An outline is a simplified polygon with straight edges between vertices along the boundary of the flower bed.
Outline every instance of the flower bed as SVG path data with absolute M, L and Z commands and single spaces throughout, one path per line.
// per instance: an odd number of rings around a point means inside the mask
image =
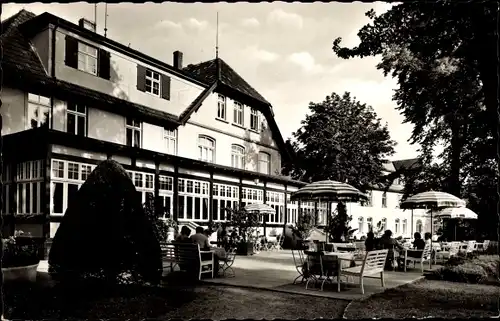
M 499 275 L 499 260 L 498 256 L 483 256 L 467 258 L 458 256 L 452 258 L 446 262 L 444 267 L 434 271 L 429 278 L 448 281 L 478 284 L 485 283 L 492 280 L 497 280 Z

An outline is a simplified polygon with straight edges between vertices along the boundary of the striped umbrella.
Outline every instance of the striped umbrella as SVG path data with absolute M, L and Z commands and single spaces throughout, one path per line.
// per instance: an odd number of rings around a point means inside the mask
M 331 201 L 336 202 L 340 201 L 349 202 L 357 202 L 360 200 L 368 200 L 368 196 L 349 184 L 336 181 L 326 180 L 314 182 L 303 187 L 291 195 L 291 200 L 311 200 L 328 201 L 328 211 L 326 224 L 328 225 L 331 212 Z M 328 233 L 326 233 L 326 241 L 328 241 Z
M 420 193 L 410 197 L 401 203 L 400 206 L 401 209 L 409 209 L 426 208 L 435 209 L 451 207 L 465 207 L 466 204 L 465 201 L 449 193 L 432 191 Z
M 400 204 L 400 209 L 409 209 L 426 208 L 430 209 L 431 219 L 431 245 L 432 247 L 433 224 L 433 209 L 438 209 L 450 207 L 465 207 L 466 204 L 465 201 L 451 194 L 443 192 L 431 191 L 420 193 L 407 199 Z M 429 264 L 432 266 L 432 263 Z
M 263 215 L 261 214 L 267 215 L 276 213 L 276 210 L 272 207 L 266 204 L 256 203 L 252 203 L 254 204 L 249 204 L 245 206 L 244 210 L 248 212 L 258 213 L 256 214 Z M 263 219 L 263 223 L 264 235 L 266 235 L 266 224 L 267 218 Z
M 320 200 L 335 201 L 356 202 L 360 200 L 368 200 L 368 196 L 354 187 L 346 183 L 342 183 L 337 181 L 325 180 L 323 181 L 314 182 L 303 187 L 291 195 L 291 200 Z
M 448 207 L 450 208 L 445 208 L 437 212 L 435 216 L 440 218 L 451 219 L 477 219 L 478 215 L 471 210 L 465 207 Z
M 244 209 L 248 212 L 256 212 L 260 214 L 273 214 L 277 211 L 275 209 L 268 205 L 266 204 L 254 203 L 252 204 L 246 205 Z

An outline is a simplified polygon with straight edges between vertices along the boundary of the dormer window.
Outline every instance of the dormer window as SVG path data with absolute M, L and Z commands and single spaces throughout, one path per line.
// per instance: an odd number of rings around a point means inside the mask
M 91 46 L 80 42 L 78 44 L 78 69 L 92 74 L 97 75 L 98 52 L 97 48 Z
M 65 36 L 65 65 L 110 81 L 110 53 L 102 49 L 97 48 L 97 46 L 94 46 L 70 36 Z
M 166 75 L 145 67 L 141 65 L 137 65 L 137 89 L 140 91 L 145 92 L 164 99 L 170 100 L 170 94 L 171 78 Z

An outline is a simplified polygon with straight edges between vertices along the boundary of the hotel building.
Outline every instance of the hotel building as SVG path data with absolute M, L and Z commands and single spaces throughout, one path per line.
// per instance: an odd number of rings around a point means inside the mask
M 3 158 L 3 197 L 4 235 L 12 234 L 15 229 L 30 232 L 32 236 L 45 240 L 53 237 L 72 198 L 98 163 L 106 159 L 116 160 L 127 170 L 143 200 L 147 192 L 154 194 L 158 205 L 181 224 L 206 226 L 209 221 L 220 222 L 226 220 L 224 208 L 241 206 L 256 202 L 267 203 L 277 210 L 267 221 L 267 234 L 280 233 L 280 228 L 296 222 L 300 210 L 318 211 L 318 225 L 325 221 L 325 204 L 289 202 L 290 194 L 306 184 L 281 175 L 281 163 L 291 157 L 276 123 L 271 104 L 220 58 L 193 65 L 183 66 L 183 53 L 174 51 L 172 66 L 96 33 L 92 23 L 82 18 L 78 25 L 48 13 L 37 16 L 25 10 L 21 11 L 2 22 L 3 62 L 2 114 Z M 374 209 L 373 214 L 358 214 L 353 220 L 354 228 L 363 218 L 363 224 L 376 220 L 380 213 Z M 389 228 L 396 211 L 403 231 L 402 219 L 410 214 L 395 209 L 384 214 Z M 386 194 L 386 207 L 396 201 L 398 192 L 392 190 Z M 373 205 L 379 206 L 376 200 L 379 191 L 373 191 Z M 353 214 L 358 212 L 359 205 L 351 204 Z

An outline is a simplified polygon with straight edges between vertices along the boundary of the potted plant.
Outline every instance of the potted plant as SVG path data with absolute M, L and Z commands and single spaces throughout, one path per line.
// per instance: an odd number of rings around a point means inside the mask
M 254 244 L 252 240 L 252 236 L 255 232 L 259 222 L 259 215 L 253 212 L 248 212 L 243 209 L 226 209 L 230 218 L 227 224 L 235 228 L 239 231 L 239 235 L 241 236 L 241 240 L 237 244 L 237 250 L 238 254 L 245 255 L 252 255 L 253 253 Z
M 296 248 L 303 248 L 304 246 L 303 242 L 310 237 L 312 230 L 314 226 L 313 221 L 313 216 L 305 211 L 299 215 L 296 225 L 291 227 L 293 234 L 293 242 Z
M 35 282 L 37 275 L 37 268 L 40 260 L 38 254 L 38 246 L 34 243 L 29 234 L 22 231 L 15 231 L 14 235 L 6 239 L 3 239 L 2 271 L 5 282 L 16 280 L 22 280 Z

